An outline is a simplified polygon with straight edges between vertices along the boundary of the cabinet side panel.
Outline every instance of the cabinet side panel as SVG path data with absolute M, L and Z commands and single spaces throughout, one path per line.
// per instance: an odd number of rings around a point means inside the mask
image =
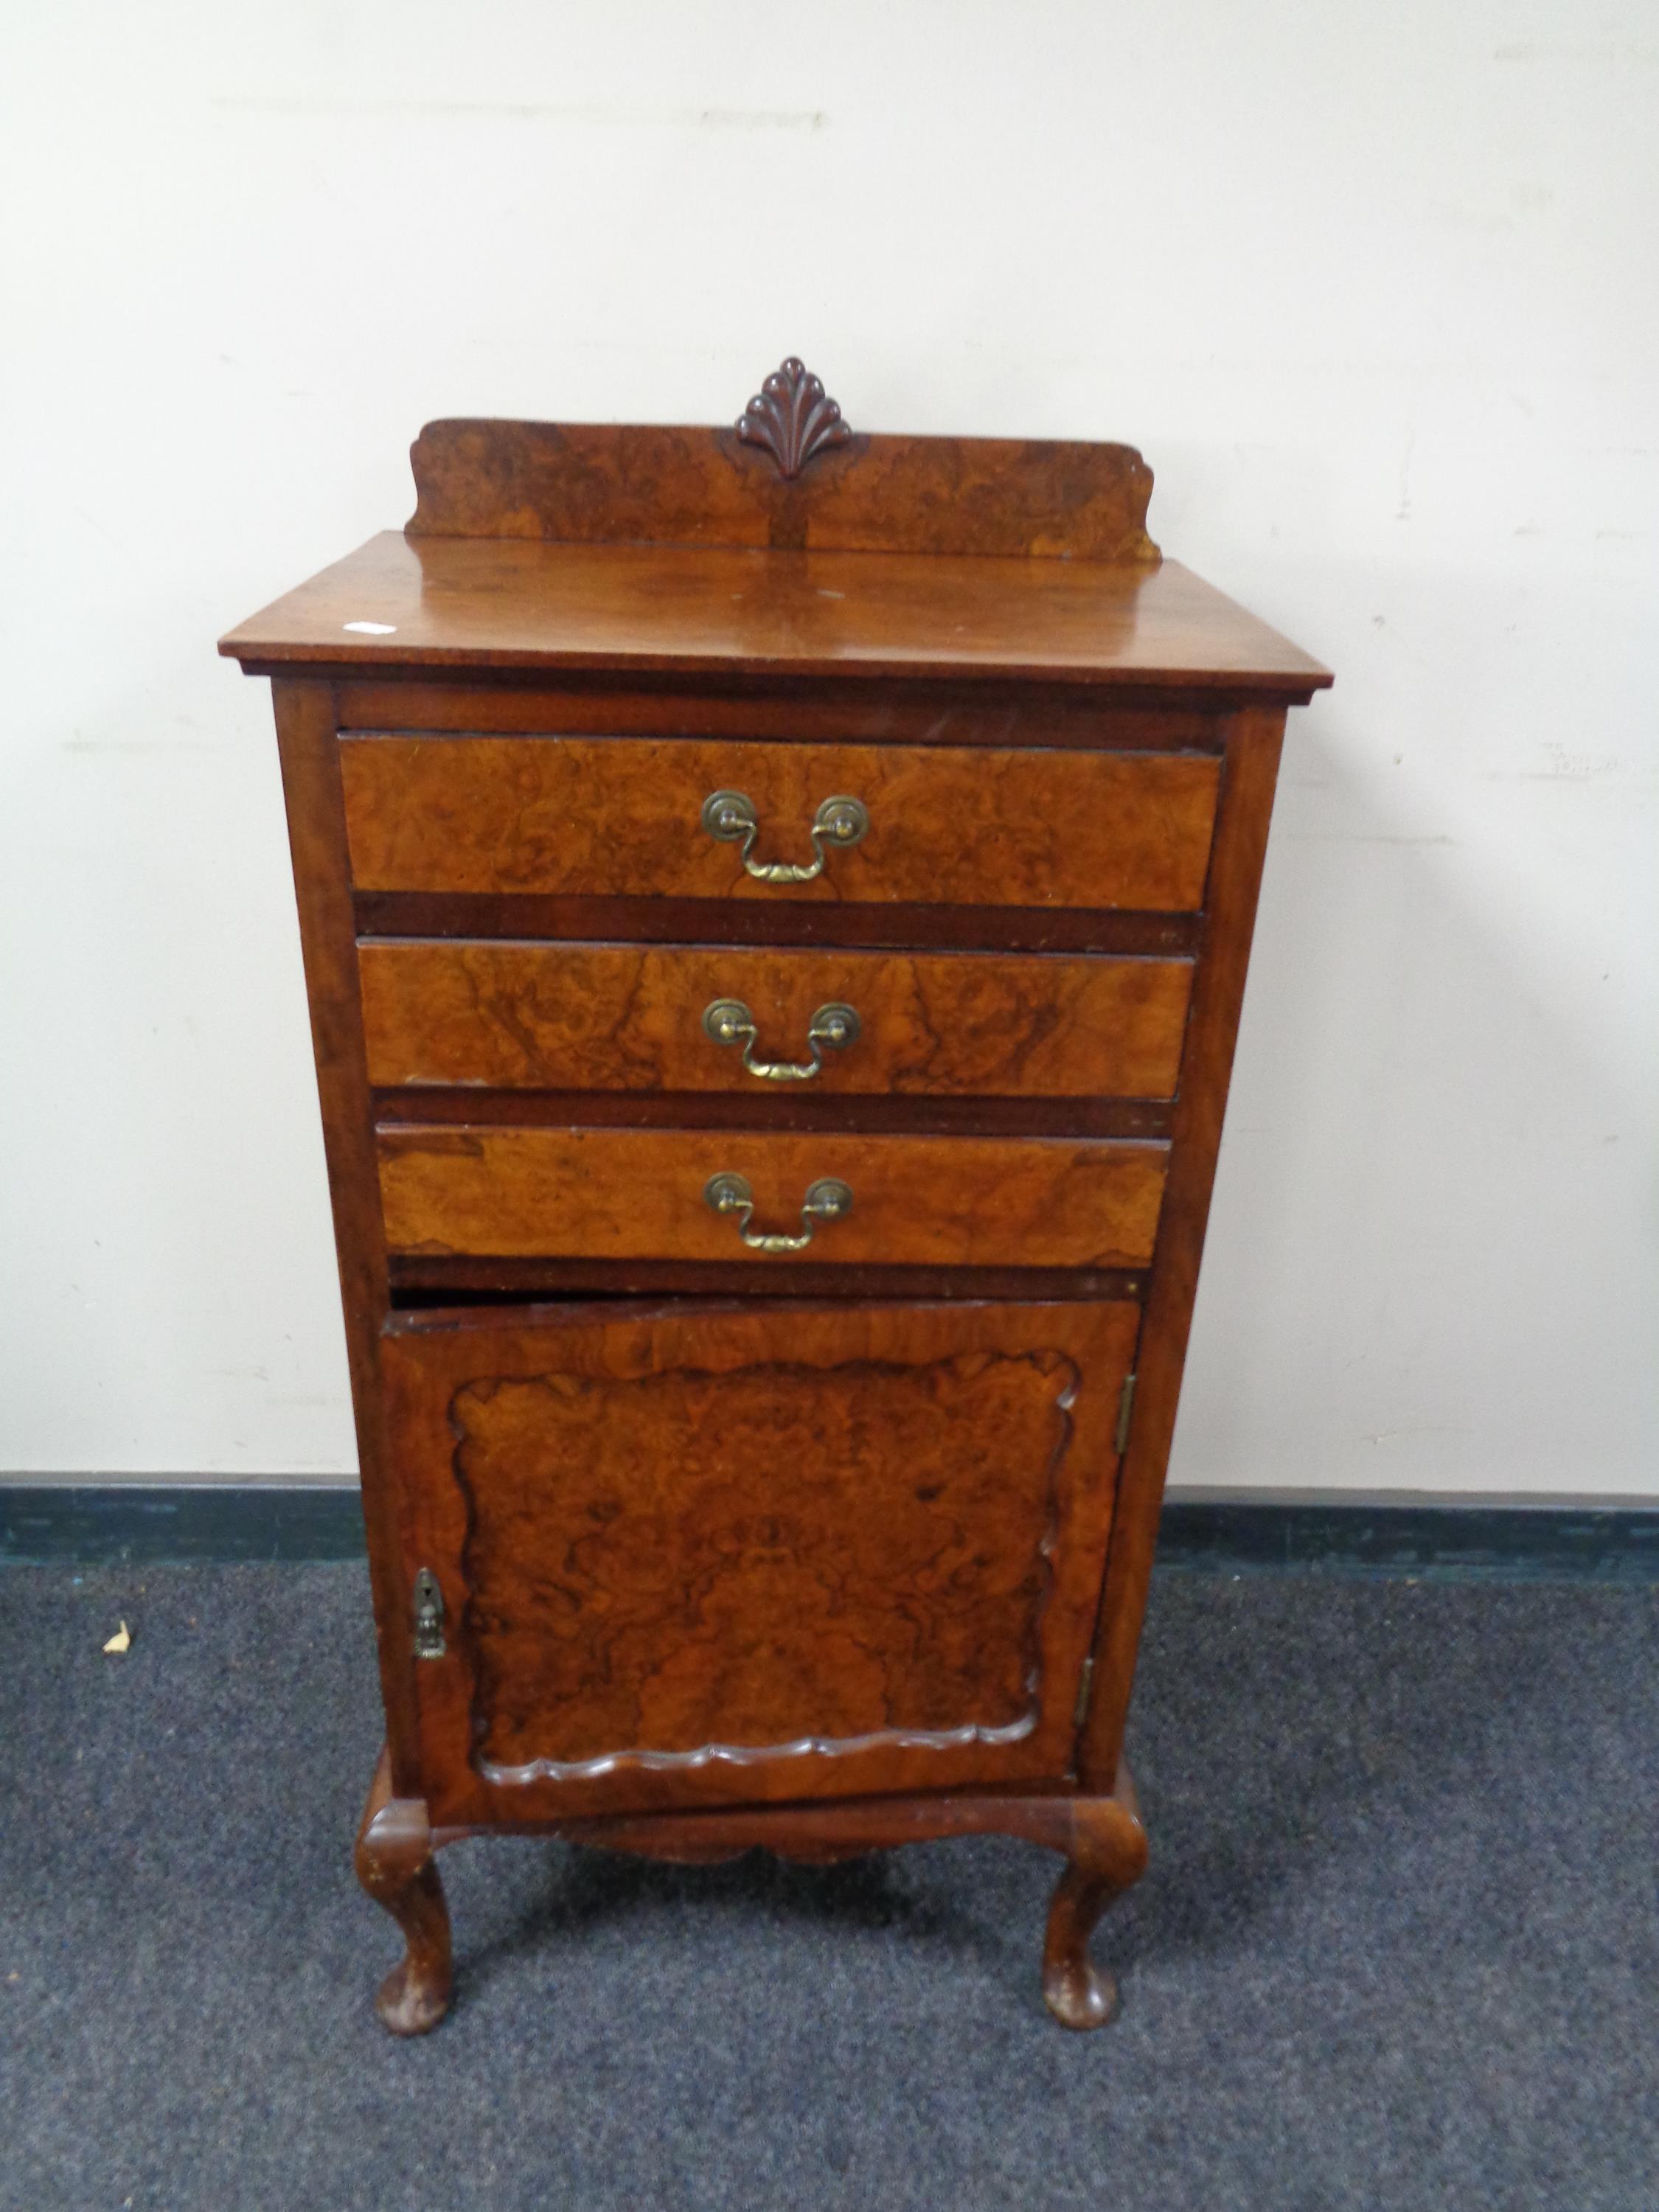
M 410 1628 L 394 1495 L 385 1446 L 379 1373 L 379 1334 L 389 1297 L 358 984 L 356 944 L 332 691 L 325 684 L 278 680 L 273 693 L 340 1276 L 394 1796 L 420 1795 L 416 1710 L 410 1670 Z
M 1228 719 L 1226 750 L 1206 900 L 1206 924 L 1172 1132 L 1172 1147 L 1139 1358 L 1133 1418 L 1122 1463 L 1096 1652 L 1096 1687 L 1079 1744 L 1079 1769 L 1085 1788 L 1110 1789 L 1118 1765 L 1144 1615 L 1243 994 L 1283 736 L 1285 709 L 1246 709 Z

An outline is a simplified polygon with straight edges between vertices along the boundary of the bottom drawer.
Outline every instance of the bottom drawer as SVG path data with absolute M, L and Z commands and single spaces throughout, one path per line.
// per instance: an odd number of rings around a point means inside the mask
M 380 1347 L 390 1442 L 410 1586 L 424 1569 L 441 1596 L 441 1651 L 412 1661 L 420 1717 L 423 1785 L 438 1826 L 690 1804 L 1064 1778 L 1072 1762 L 1078 1689 L 1096 1618 L 1115 1486 L 1115 1429 L 1139 1317 L 1130 1303 L 957 1305 L 682 1302 L 395 1316 Z
M 378 1133 L 386 1245 L 394 1253 L 727 1261 L 748 1256 L 775 1266 L 805 1253 L 827 1262 L 980 1267 L 1117 1267 L 1139 1266 L 1152 1256 L 1169 1147 L 1159 1142 L 689 1130 L 389 1126 Z

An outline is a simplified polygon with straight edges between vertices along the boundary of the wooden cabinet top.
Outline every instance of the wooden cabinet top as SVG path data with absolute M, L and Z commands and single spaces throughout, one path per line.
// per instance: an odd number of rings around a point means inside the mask
M 602 669 L 686 676 L 1014 678 L 1235 693 L 1291 703 L 1331 682 L 1322 665 L 1177 563 L 1164 561 L 1144 528 L 1152 473 L 1132 447 L 1103 444 L 860 435 L 849 429 L 817 380 L 792 361 L 769 380 L 732 430 L 451 421 L 428 425 L 412 450 L 418 506 L 404 532 L 385 532 L 230 632 L 220 648 L 253 672 L 386 668 L 568 672 Z
M 1146 568 L 1091 562 L 410 538 L 388 531 L 239 626 L 220 645 L 252 671 L 285 672 L 301 665 L 572 671 L 605 667 L 676 673 L 1024 678 L 1236 690 L 1300 702 L 1332 679 L 1321 665 L 1176 562 Z

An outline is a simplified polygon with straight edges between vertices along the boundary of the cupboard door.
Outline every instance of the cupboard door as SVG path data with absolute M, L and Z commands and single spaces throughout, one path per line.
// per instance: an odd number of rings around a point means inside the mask
M 1081 1668 L 1092 1637 L 1113 1504 L 1115 1419 L 1139 1320 L 1133 1304 L 571 1305 L 394 1316 L 380 1347 L 393 1460 L 402 1490 L 409 1578 L 428 1569 L 443 1598 L 443 1655 L 415 1660 L 426 1788 L 436 1824 L 1064 1778 L 1070 1763 Z

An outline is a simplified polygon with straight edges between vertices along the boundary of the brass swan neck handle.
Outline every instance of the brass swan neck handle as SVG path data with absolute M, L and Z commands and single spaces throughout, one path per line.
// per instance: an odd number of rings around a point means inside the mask
M 812 881 L 823 872 L 827 845 L 844 849 L 856 844 L 867 834 L 870 825 L 869 813 L 860 799 L 843 795 L 827 798 L 817 808 L 809 831 L 816 858 L 809 865 L 757 861 L 751 852 L 759 834 L 759 817 L 754 804 L 745 793 L 719 790 L 706 799 L 702 810 L 702 826 L 710 836 L 720 842 L 741 842 L 743 866 L 752 878 L 771 884 L 791 884 Z
M 802 1231 L 798 1234 L 756 1232 L 749 1226 L 754 1212 L 754 1197 L 747 1179 L 732 1172 L 714 1174 L 705 1185 L 704 1200 L 716 1214 L 735 1216 L 743 1244 L 750 1249 L 768 1255 L 787 1254 L 805 1249 L 812 1241 L 817 1225 L 843 1218 L 852 1211 L 853 1194 L 848 1184 L 836 1178 L 820 1178 L 808 1188 L 801 1206 Z
M 751 1012 L 743 1001 L 720 998 L 705 1008 L 702 1024 L 709 1037 L 721 1046 L 742 1045 L 742 1066 L 751 1076 L 771 1082 L 811 1081 L 822 1073 L 826 1051 L 843 1051 L 858 1039 L 860 1030 L 860 1017 L 853 1007 L 842 1002 L 827 1002 L 814 1012 L 806 1036 L 811 1059 L 805 1062 L 764 1060 L 757 1056 L 758 1029 Z

